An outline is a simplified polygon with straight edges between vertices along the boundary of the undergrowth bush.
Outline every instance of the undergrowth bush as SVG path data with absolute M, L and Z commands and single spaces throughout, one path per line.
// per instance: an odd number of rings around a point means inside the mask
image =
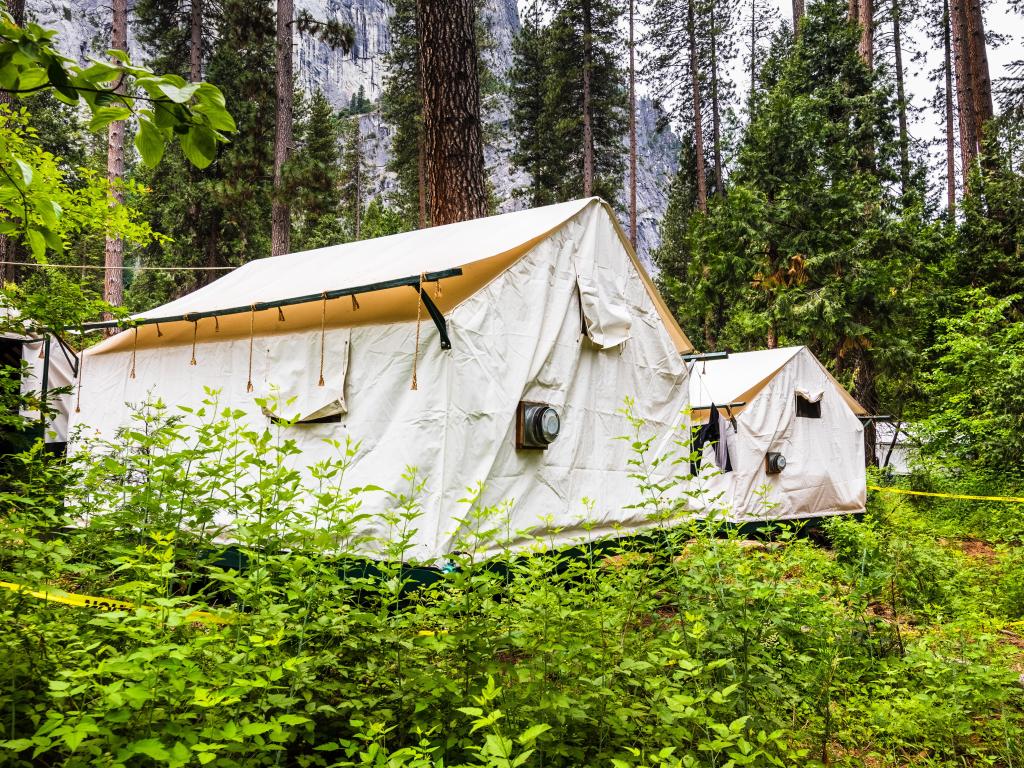
M 508 508 L 482 506 L 480 489 L 471 489 L 459 513 L 461 538 L 450 562 L 433 571 L 407 557 L 424 487 L 413 469 L 399 489 L 353 488 L 345 481 L 358 445 L 334 441 L 336 457 L 300 474 L 286 424 L 255 431 L 212 400 L 202 409 L 172 413 L 159 402 L 140 405 L 133 425 L 111 442 L 96 442 L 65 462 L 35 451 L 23 455 L 0 500 L 0 580 L 129 602 L 133 608 L 99 611 L 40 600 L 23 590 L 0 590 L 0 764 L 15 766 L 610 766 L 783 765 L 930 762 L 1015 765 L 1024 761 L 1024 715 L 1014 656 L 994 623 L 999 604 L 972 609 L 969 601 L 992 593 L 913 519 L 881 508 L 864 522 L 837 519 L 826 526 L 836 554 L 815 545 L 794 526 L 776 526 L 755 542 L 719 522 L 686 517 L 686 495 L 698 492 L 658 473 L 642 423 L 634 419 L 632 468 L 652 530 L 635 539 L 582 540 L 570 550 L 555 551 L 551 526 L 529 548 L 488 560 L 479 556 L 507 539 Z M 391 506 L 368 541 L 362 503 L 370 493 L 386 493 Z M 370 547 L 380 555 L 371 562 L 356 556 Z M 688 463 L 685 445 L 669 462 Z M 1010 557 L 1003 567 L 1019 573 L 1020 560 Z

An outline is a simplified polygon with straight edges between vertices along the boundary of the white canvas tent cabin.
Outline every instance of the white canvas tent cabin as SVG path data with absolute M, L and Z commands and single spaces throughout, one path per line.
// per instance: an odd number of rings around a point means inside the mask
M 694 433 L 716 413 L 723 438 L 717 445 L 702 446 L 702 462 L 694 482 L 706 490 L 701 502 L 716 510 L 724 510 L 727 520 L 738 522 L 808 518 L 864 511 L 866 502 L 863 427 L 858 417 L 866 412 L 805 346 L 730 354 L 726 359 L 693 362 L 689 382 Z M 780 470 L 777 455 L 784 457 L 785 466 Z
M 65 341 L 55 334 L 38 331 L 24 325 L 16 311 L 8 307 L 0 307 L 0 364 L 11 369 L 20 369 L 20 391 L 23 397 L 38 402 L 42 401 L 44 392 L 48 394 L 49 416 L 44 422 L 39 410 L 21 407 L 20 415 L 41 428 L 42 438 L 51 450 L 62 451 L 68 440 L 68 418 L 72 396 L 68 390 L 57 395 L 56 391 L 74 386 L 78 363 L 78 355 Z M 18 443 L 4 446 L 3 450 L 19 450 L 26 447 L 19 438 Z M 38 434 L 25 435 L 34 439 Z
M 436 559 L 453 551 L 467 487 L 484 483 L 483 504 L 511 502 L 510 531 L 560 529 L 550 540 L 569 544 L 593 526 L 592 535 L 643 528 L 648 523 L 642 512 L 625 508 L 640 496 L 628 476 L 628 423 L 620 411 L 627 396 L 636 396 L 638 412 L 657 435 L 657 450 L 668 450 L 687 403 L 686 368 L 680 354 L 693 350 L 630 247 L 608 205 L 594 198 L 251 262 L 207 286 L 135 318 L 141 324 L 95 345 L 83 357 L 77 424 L 109 438 L 130 419 L 127 404 L 158 396 L 170 405 L 198 406 L 207 387 L 220 390 L 220 405 L 241 409 L 255 426 L 265 427 L 273 416 L 299 417 L 301 423 L 286 428 L 302 450 L 300 462 L 308 466 L 334 452 L 322 439 L 351 437 L 362 442 L 345 484 L 400 490 L 402 472 L 411 465 L 426 482 L 411 556 Z M 546 449 L 520 447 L 525 435 L 516 433 L 521 402 L 551 406 L 560 420 L 560 433 Z M 364 497 L 362 510 L 372 514 L 366 533 L 385 535 L 377 515 L 389 506 L 383 493 Z M 271 395 L 275 387 L 294 403 L 277 414 L 261 413 L 254 400 Z M 583 497 L 597 500 L 586 523 Z

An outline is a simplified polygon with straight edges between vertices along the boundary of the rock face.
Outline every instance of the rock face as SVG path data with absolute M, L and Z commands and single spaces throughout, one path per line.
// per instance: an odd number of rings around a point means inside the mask
M 307 10 L 317 19 L 335 19 L 351 25 L 356 32 L 353 51 L 344 54 L 309 36 L 299 36 L 296 42 L 296 83 L 308 91 L 319 87 L 337 107 L 347 106 L 352 96 L 362 89 L 371 101 L 379 98 L 386 73 L 385 56 L 390 49 L 388 21 L 393 9 L 390 0 L 295 0 L 296 11 Z M 667 188 L 677 166 L 678 140 L 669 130 L 657 131 L 657 113 L 649 100 L 639 99 L 637 112 L 638 160 L 638 250 L 643 260 L 650 266 L 650 254 L 658 243 L 658 225 L 667 205 Z M 109 35 L 109 4 L 103 0 L 27 0 L 29 15 L 45 26 L 57 28 L 64 53 L 82 60 L 104 49 Z M 511 193 L 527 182 L 525 175 L 510 167 L 509 114 L 508 105 L 500 99 L 490 108 L 487 121 L 495 126 L 493 143 L 487 148 L 485 159 L 501 210 L 512 210 L 523 206 Z M 503 83 L 512 64 L 512 42 L 521 25 L 516 0 L 485 0 L 483 17 L 491 42 L 484 54 L 491 72 Z M 386 170 L 392 131 L 373 111 L 360 119 L 370 166 L 375 170 L 375 191 L 386 198 L 395 181 Z M 625 191 L 614 204 L 627 227 L 628 197 Z M 144 59 L 144 54 L 130 37 L 133 58 Z

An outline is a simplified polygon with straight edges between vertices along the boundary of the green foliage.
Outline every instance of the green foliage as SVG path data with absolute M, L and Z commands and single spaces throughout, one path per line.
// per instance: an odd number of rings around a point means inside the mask
M 515 43 L 510 88 L 515 145 L 511 161 L 531 175 L 531 186 L 517 192 L 535 206 L 582 197 L 584 145 L 583 122 L 584 70 L 590 77 L 590 108 L 593 137 L 594 176 L 593 194 L 615 201 L 621 186 L 626 125 L 626 96 L 623 74 L 619 61 L 621 42 L 618 24 L 623 12 L 618 4 L 601 0 L 574 1 L 551 3 L 553 15 L 545 25 L 535 4 Z
M 139 221 L 139 212 L 122 205 L 111 206 L 112 195 L 108 182 L 92 169 L 82 167 L 68 168 L 61 159 L 42 147 L 36 130 L 32 127 L 30 115 L 25 109 L 9 110 L 0 110 L 0 165 L 3 175 L 0 185 L 0 234 L 22 237 L 36 262 L 46 263 L 48 250 L 60 255 L 77 240 L 92 232 L 113 233 L 131 242 L 148 243 L 156 236 L 146 223 Z M 126 191 L 139 193 L 137 185 L 129 184 Z
M 90 130 L 102 130 L 112 122 L 135 117 L 140 124 L 135 143 L 147 165 L 156 165 L 169 141 L 176 141 L 194 166 L 204 167 L 214 160 L 217 144 L 228 141 L 224 134 L 235 131 L 235 123 L 225 107 L 224 96 L 217 87 L 204 82 L 188 84 L 177 75 L 158 75 L 148 68 L 132 65 L 124 51 L 110 51 L 114 62 L 94 61 L 85 68 L 57 52 L 53 45 L 55 32 L 31 23 L 19 28 L 5 11 L 0 17 L 0 89 L 17 95 L 46 90 L 65 103 L 85 106 L 91 113 Z
M 1022 759 L 1024 696 L 1013 669 L 1012 646 L 1002 644 L 1000 604 L 986 599 L 998 589 L 909 511 L 878 507 L 864 524 L 840 519 L 829 525 L 834 555 L 784 526 L 757 543 L 713 522 L 687 520 L 673 498 L 679 484 L 652 479 L 645 424 L 633 417 L 631 467 L 655 531 L 645 538 L 614 541 L 585 538 L 571 551 L 553 551 L 544 532 L 529 551 L 485 562 L 478 554 L 506 538 L 508 508 L 479 505 L 479 489 L 470 489 L 458 515 L 461 534 L 447 568 L 429 571 L 405 560 L 424 485 L 411 469 L 401 489 L 353 488 L 344 478 L 359 445 L 333 442 L 337 455 L 300 474 L 288 423 L 255 430 L 218 406 L 213 392 L 204 408 L 170 410 L 158 402 L 140 405 L 134 424 L 112 441 L 94 441 L 66 462 L 28 453 L 0 500 L 0 580 L 127 600 L 137 608 L 102 612 L 38 600 L 22 592 L 0 591 L 0 645 L 5 661 L 0 742 L 5 764 L 97 764 L 376 766 L 629 766 L 899 764 L 918 759 L 965 765 L 1009 764 Z M 385 493 L 391 508 L 377 521 L 375 541 L 363 539 L 362 500 Z M 212 611 L 228 623 L 210 624 L 189 619 L 196 609 Z M 372 563 L 349 554 L 369 546 L 384 558 Z M 1007 555 L 1005 576 L 1020 575 L 1021 563 Z

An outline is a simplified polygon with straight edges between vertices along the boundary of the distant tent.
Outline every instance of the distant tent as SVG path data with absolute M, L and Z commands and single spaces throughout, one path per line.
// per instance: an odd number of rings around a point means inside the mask
M 24 449 L 41 434 L 45 443 L 61 451 L 68 440 L 68 416 L 72 396 L 69 391 L 58 394 L 56 390 L 67 389 L 74 384 L 78 361 L 75 352 L 55 334 L 38 332 L 20 327 L 16 311 L 8 307 L 0 307 L 0 322 L 8 328 L 0 332 L 0 365 L 20 370 L 20 392 L 24 397 L 40 400 L 45 389 L 52 412 L 43 424 L 39 410 L 22 408 L 20 415 L 38 426 L 39 430 L 28 433 L 11 444 L 3 446 L 0 450 L 16 451 Z
M 739 522 L 769 519 L 788 519 L 823 516 L 864 511 L 865 483 L 863 428 L 857 416 L 865 414 L 863 407 L 844 389 L 805 346 L 733 354 L 723 359 L 693 362 L 688 387 L 695 428 L 713 417 L 718 418 L 723 445 L 703 446 L 696 485 L 706 488 L 701 504 L 716 509 L 727 509 L 729 519 Z M 728 454 L 731 470 L 724 472 L 723 447 Z
M 220 390 L 221 405 L 245 410 L 253 426 L 265 427 L 275 419 L 298 417 L 300 423 L 285 429 L 303 451 L 299 463 L 309 466 L 331 453 L 322 438 L 350 435 L 362 443 L 345 483 L 397 489 L 404 467 L 416 466 L 426 485 L 411 555 L 441 558 L 456 546 L 467 486 L 484 482 L 483 504 L 512 501 L 510 530 L 543 534 L 556 545 L 583 536 L 643 529 L 648 523 L 644 511 L 627 508 L 640 499 L 629 465 L 628 422 L 620 412 L 627 395 L 636 397 L 638 413 L 656 434 L 655 452 L 669 451 L 687 402 L 686 369 L 680 354 L 693 350 L 628 244 L 609 206 L 594 198 L 252 262 L 182 298 L 135 317 L 140 324 L 93 347 L 85 354 L 80 383 L 80 412 L 72 420 L 108 437 L 130 422 L 126 402 L 142 403 L 150 393 L 173 405 L 198 406 L 207 387 Z M 390 503 L 381 493 L 364 498 L 368 532 L 383 532 L 379 516 Z M 255 402 L 276 392 L 289 401 L 260 411 Z M 583 496 L 597 501 L 585 522 Z M 537 448 L 552 431 L 559 433 L 546 449 Z

